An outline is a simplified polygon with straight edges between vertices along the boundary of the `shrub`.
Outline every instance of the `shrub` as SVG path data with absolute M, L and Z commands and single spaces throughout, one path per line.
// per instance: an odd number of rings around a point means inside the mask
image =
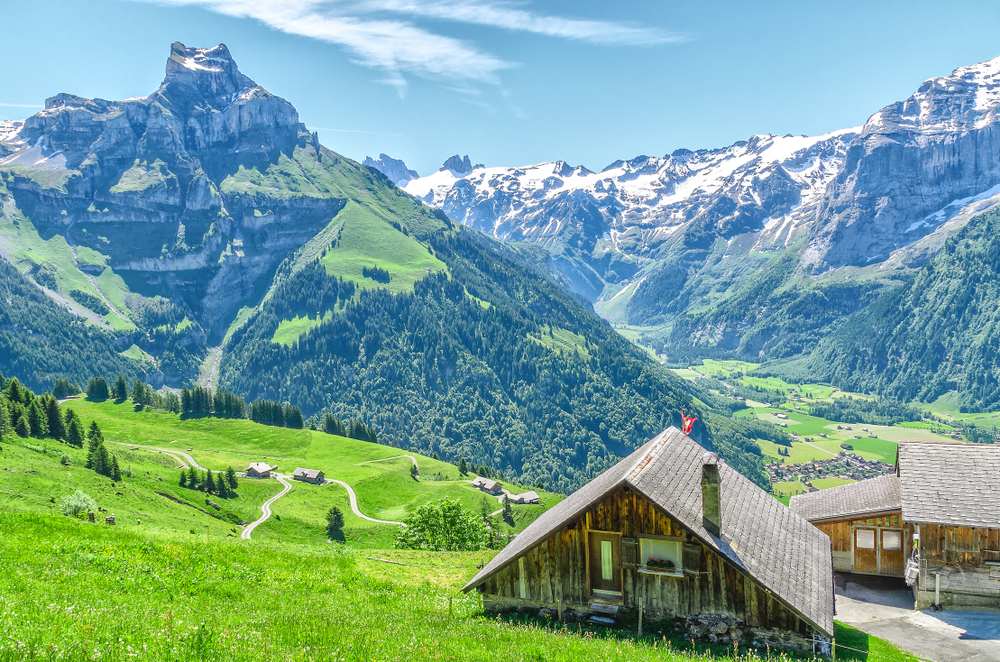
M 86 514 L 89 511 L 96 511 L 97 507 L 96 501 L 87 494 L 77 489 L 75 492 L 64 497 L 60 503 L 60 507 L 62 514 L 73 517 L 77 517 L 82 513 Z
M 485 522 L 479 517 L 464 510 L 458 499 L 446 499 L 421 506 L 405 519 L 406 528 L 397 535 L 395 546 L 402 549 L 418 549 L 440 551 L 473 551 L 486 549 L 487 543 L 487 531 Z

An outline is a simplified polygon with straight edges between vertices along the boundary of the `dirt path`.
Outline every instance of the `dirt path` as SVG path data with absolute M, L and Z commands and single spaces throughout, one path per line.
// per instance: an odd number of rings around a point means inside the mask
M 376 523 L 382 523 L 403 526 L 407 526 L 402 522 L 383 520 L 377 519 L 367 516 L 360 512 L 357 505 L 357 497 L 352 487 L 345 482 L 334 479 L 326 479 L 330 482 L 338 484 L 342 486 L 347 490 L 351 508 L 355 515 L 363 519 Z
M 209 471 L 207 469 L 196 462 L 188 453 L 172 449 L 167 449 L 156 447 L 144 446 L 119 442 L 107 442 L 127 447 L 155 451 L 172 457 L 181 464 L 183 469 L 187 469 L 191 466 L 201 471 Z M 223 471 L 218 470 L 214 470 L 213 473 L 223 473 Z
M 287 481 L 284 476 L 275 473 L 274 476 L 284 487 L 282 491 L 267 501 L 261 506 L 262 516 L 257 520 L 247 525 L 241 534 L 241 539 L 250 539 L 253 531 L 257 526 L 268 520 L 271 514 L 270 505 L 278 499 L 283 496 L 292 489 L 292 484 Z
M 385 458 L 384 458 L 358 463 L 361 465 L 374 463 L 387 461 L 402 458 L 409 458 L 415 468 L 419 471 L 419 466 L 415 457 L 411 455 L 404 454 Z
M 836 457 L 837 454 L 826 450 L 817 446 L 809 442 L 803 441 L 801 442 L 817 450 L 832 456 Z

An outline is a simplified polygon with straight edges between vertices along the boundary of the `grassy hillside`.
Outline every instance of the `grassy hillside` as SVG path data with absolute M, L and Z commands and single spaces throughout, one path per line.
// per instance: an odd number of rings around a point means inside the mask
M 18 439 L 9 441 L 4 457 L 11 458 L 13 473 L 7 492 L 0 492 L 0 508 L 46 513 L 56 506 L 49 499 L 65 494 L 68 472 L 72 483 L 98 499 L 99 505 L 128 514 L 123 524 L 130 527 L 132 518 L 143 518 L 142 527 L 186 531 L 193 527 L 202 534 L 206 525 L 217 526 L 215 522 L 156 493 L 160 492 L 190 502 L 207 511 L 203 494 L 178 487 L 177 461 L 143 446 L 188 452 L 201 466 L 218 471 L 232 466 L 241 472 L 252 461 L 265 461 L 278 466 L 278 471 L 289 475 L 298 467 L 324 470 L 327 477 L 344 481 L 357 491 L 360 511 L 372 518 L 399 521 L 418 505 L 443 498 L 458 498 L 470 511 L 481 512 L 484 495 L 469 485 L 473 475 L 460 476 L 455 465 L 416 455 L 422 478 L 416 482 L 410 475 L 411 461 L 399 449 L 318 432 L 258 425 L 249 421 L 212 418 L 182 419 L 173 413 L 147 408 L 137 412 L 130 403 L 94 402 L 73 399 L 62 406 L 74 409 L 85 422 L 97 421 L 112 452 L 119 455 L 121 467 L 131 467 L 134 475 L 118 487 L 82 467 L 85 453 L 51 440 L 30 440 L 23 442 L 42 451 L 17 452 L 17 463 L 13 459 Z M 338 485 L 317 486 L 295 482 L 292 491 L 273 504 L 272 512 L 278 515 L 254 530 L 254 538 L 325 543 L 325 515 L 331 506 L 338 506 L 345 515 L 345 540 L 353 546 L 389 548 L 399 527 L 361 520 L 351 512 L 346 491 Z M 259 518 L 259 504 L 282 489 L 276 481 L 241 480 L 238 499 L 217 502 L 244 522 Z M 543 510 L 534 506 L 516 506 L 513 527 L 495 518 L 500 531 L 521 530 Z M 562 497 L 542 490 L 542 505 L 549 508 Z M 55 461 L 64 452 L 68 452 L 74 465 L 65 469 Z M 488 501 L 489 513 L 501 507 L 495 499 Z M 218 527 L 219 536 L 234 532 L 231 527 Z M 522 488 L 508 483 L 509 490 L 518 491 Z
M 89 524 L 58 516 L 0 513 L 0 613 L 4 614 L 4 630 L 0 643 L 0 661 L 51 660 L 229 660 L 405 660 L 426 659 L 489 660 L 652 660 L 675 661 L 692 659 L 690 642 L 647 623 L 646 636 L 637 642 L 633 631 L 564 629 L 548 620 L 522 621 L 484 618 L 477 593 L 461 594 L 456 591 L 485 559 L 484 553 L 355 553 L 339 546 L 309 547 L 173 536 Z M 915 658 L 878 639 L 839 625 L 837 639 L 863 653 L 840 649 L 837 658 L 875 662 L 917 662 Z M 694 652 L 698 659 L 716 659 L 700 645 Z M 714 654 L 725 658 L 734 651 L 721 649 Z M 366 557 L 390 559 L 393 565 Z M 738 659 L 752 659 L 740 650 Z

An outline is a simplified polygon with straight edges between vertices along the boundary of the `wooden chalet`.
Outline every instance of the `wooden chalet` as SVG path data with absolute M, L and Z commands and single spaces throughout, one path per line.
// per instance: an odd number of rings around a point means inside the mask
M 266 463 L 260 462 L 254 462 L 249 465 L 245 472 L 246 477 L 251 478 L 259 478 L 263 479 L 270 478 L 273 471 L 277 469 L 277 466 L 272 466 Z
M 481 476 L 477 476 L 472 482 L 472 486 L 488 494 L 496 496 L 503 494 L 504 490 L 502 484 L 494 480 Z
M 303 468 L 296 468 L 293 474 L 293 480 L 311 483 L 314 484 L 321 485 L 325 483 L 325 476 L 323 471 Z
M 543 514 L 493 559 L 463 588 L 480 590 L 486 610 L 548 609 L 570 619 L 632 610 L 653 619 L 718 616 L 737 621 L 729 632 L 742 633 L 741 640 L 806 651 L 827 650 L 833 635 L 834 589 L 829 538 L 674 427 L 670 428 Z
M 1000 446 L 949 442 L 899 442 L 895 474 L 792 498 L 790 507 L 832 537 L 836 568 L 861 573 L 906 576 L 909 559 L 917 609 L 935 606 L 959 608 L 964 607 L 1000 609 L 1000 505 Z M 897 539 L 901 542 L 902 554 L 896 550 Z

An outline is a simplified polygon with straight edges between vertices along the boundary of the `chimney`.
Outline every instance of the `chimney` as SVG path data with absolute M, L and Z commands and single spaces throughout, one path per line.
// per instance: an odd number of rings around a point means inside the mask
M 719 456 L 712 452 L 707 452 L 702 457 L 702 477 L 701 482 L 703 505 L 703 527 L 714 536 L 719 537 L 721 529 L 721 500 L 719 467 L 720 461 Z

